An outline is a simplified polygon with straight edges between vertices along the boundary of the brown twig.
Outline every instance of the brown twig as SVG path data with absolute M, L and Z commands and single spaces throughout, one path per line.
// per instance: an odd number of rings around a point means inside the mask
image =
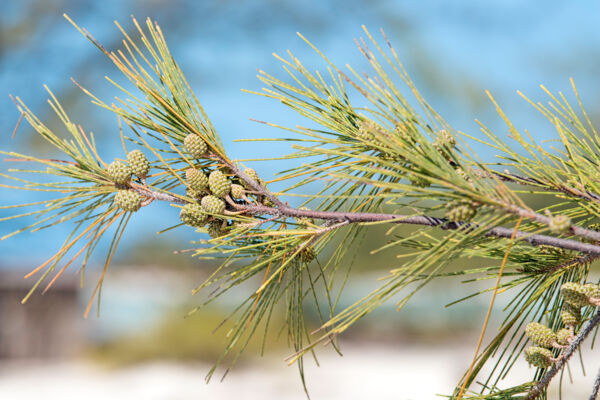
M 374 222 L 385 222 L 429 226 L 448 230 L 467 229 L 471 230 L 480 228 L 479 225 L 463 222 L 451 222 L 444 218 L 433 217 L 424 215 L 416 215 L 412 216 L 395 214 L 351 212 L 323 211 L 303 210 L 291 207 L 280 202 L 281 206 L 277 207 L 270 207 L 262 205 L 240 204 L 231 201 L 238 210 L 244 210 L 246 214 L 257 215 L 268 215 L 290 217 L 296 218 L 301 217 L 337 222 L 357 223 Z M 546 245 L 563 249 L 576 251 L 587 254 L 595 254 L 600 255 L 600 246 L 573 240 L 518 231 L 515 238 L 534 246 Z M 156 192 L 146 188 L 136 185 L 133 189 L 144 195 L 152 197 L 157 200 L 169 201 L 178 204 L 186 204 L 186 200 L 164 193 Z M 504 238 L 510 238 L 513 232 L 511 228 L 493 227 L 486 231 L 485 235 Z

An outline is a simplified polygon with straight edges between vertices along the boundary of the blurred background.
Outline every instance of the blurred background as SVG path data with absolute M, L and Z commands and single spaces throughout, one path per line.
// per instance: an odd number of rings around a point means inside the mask
M 240 143 L 233 140 L 284 135 L 249 118 L 292 126 L 306 122 L 277 103 L 239 90 L 261 90 L 257 68 L 283 78 L 284 71 L 271 54 L 291 51 L 310 69 L 325 69 L 322 60 L 295 34 L 300 31 L 336 64 L 367 68 L 352 39 L 362 36 L 361 23 L 375 33 L 383 27 L 419 89 L 439 113 L 458 130 L 477 135 L 476 117 L 501 136 L 507 131 L 483 91 L 490 90 L 519 128 L 528 129 L 537 140 L 555 138 L 553 129 L 515 91 L 520 90 L 535 100 L 546 101 L 540 83 L 573 99 L 568 78 L 573 77 L 593 121 L 598 121 L 600 98 L 600 28 L 597 22 L 600 10 L 598 2 L 522 1 L 465 1 L 307 0 L 186 0 L 4 0 L 0 4 L 0 149 L 37 154 L 50 151 L 25 123 L 11 140 L 19 115 L 8 94 L 19 96 L 52 129 L 60 126 L 46 102 L 45 83 L 51 88 L 73 119 L 95 134 L 104 159 L 120 152 L 117 118 L 91 104 L 86 96 L 70 82 L 70 76 L 105 101 L 119 93 L 103 76 L 118 76 L 112 65 L 61 16 L 64 12 L 111 50 L 119 46 L 121 36 L 113 21 L 132 31 L 131 14 L 141 21 L 150 16 L 160 24 L 175 57 L 218 131 L 232 158 L 266 157 L 290 151 L 287 146 Z M 32 284 L 21 277 L 56 252 L 71 226 L 18 235 L 0 243 L 0 398 L 7 399 L 80 399 L 232 399 L 242 395 L 247 399 L 306 399 L 296 369 L 282 361 L 290 352 L 283 339 L 270 345 L 259 358 L 259 342 L 254 343 L 221 384 L 222 369 L 208 386 L 203 379 L 225 344 L 222 331 L 212 331 L 243 297 L 230 298 L 184 320 L 185 313 L 203 300 L 191 296 L 190 292 L 213 268 L 172 252 L 186 247 L 194 237 L 192 229 L 179 229 L 156 237 L 174 211 L 166 205 L 154 205 L 137 213 L 124 237 L 104 287 L 99 315 L 83 320 L 83 311 L 95 283 L 93 265 L 81 288 L 75 265 L 46 296 L 36 294 L 25 307 L 19 302 Z M 448 309 L 444 305 L 488 284 L 446 284 L 442 287 L 433 285 L 397 314 L 392 303 L 357 324 L 342 340 L 343 358 L 327 347 L 318 351 L 320 367 L 308 360 L 307 385 L 313 399 L 426 399 L 449 392 L 469 364 L 490 297 L 483 296 Z M 346 306 L 377 286 L 377 279 L 398 262 L 386 255 L 367 256 L 383 236 L 374 235 L 363 246 L 341 303 Z M 1 189 L 0 206 L 35 200 L 35 195 Z M 588 393 L 592 377 L 585 377 L 579 369 L 573 372 L 572 397 Z M 292 165 L 287 161 L 253 165 L 266 180 Z M 520 359 L 511 378 L 502 383 L 506 386 L 526 380 L 534 372 Z M 0 220 L 0 237 L 26 224 Z M 104 263 L 101 248 L 92 264 Z M 6 173 L 10 163 L 1 163 L 0 172 Z M 488 160 L 494 156 L 477 147 Z M 3 209 L 0 218 L 13 212 Z

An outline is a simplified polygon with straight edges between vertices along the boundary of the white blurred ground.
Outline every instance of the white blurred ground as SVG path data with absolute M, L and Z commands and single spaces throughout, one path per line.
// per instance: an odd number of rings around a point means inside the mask
M 15 362 L 0 364 L 0 399 L 7 400 L 121 400 L 184 400 L 199 399 L 222 400 L 236 399 L 253 400 L 306 400 L 295 367 L 287 367 L 282 360 L 260 359 L 254 363 L 234 368 L 222 383 L 217 378 L 207 385 L 203 379 L 210 366 L 206 364 L 189 365 L 160 362 L 119 369 L 108 370 L 83 362 L 37 363 Z M 429 348 L 425 347 L 397 348 L 375 345 L 360 345 L 346 343 L 343 358 L 330 353 L 320 355 L 321 368 L 308 361 L 307 379 L 312 400 L 330 400 L 345 399 L 407 400 L 440 399 L 435 395 L 448 393 L 461 375 L 472 354 L 472 348 L 452 346 L 444 348 Z M 588 398 L 595 372 L 592 368 L 590 377 L 579 378 L 563 398 L 570 399 Z M 532 372 L 521 359 L 515 367 L 515 372 L 526 379 Z M 580 369 L 575 363 L 574 373 L 580 376 Z M 520 382 L 505 381 L 502 386 Z M 590 361 L 588 368 L 597 367 Z

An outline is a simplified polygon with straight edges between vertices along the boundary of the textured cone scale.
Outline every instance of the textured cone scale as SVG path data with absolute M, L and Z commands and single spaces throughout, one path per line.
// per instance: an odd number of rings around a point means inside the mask
M 539 347 L 532 346 L 525 350 L 525 356 L 526 360 L 529 364 L 534 366 L 538 368 L 547 368 L 551 366 L 553 362 L 553 356 L 551 351 L 547 349 Z
M 550 218 L 550 221 L 548 225 L 549 228 L 552 233 L 558 234 L 567 232 L 571 226 L 571 220 L 568 216 L 562 215 L 558 215 Z
M 561 311 L 560 316 L 562 321 L 565 326 L 574 326 L 578 325 L 581 321 L 581 307 L 576 307 L 564 301 Z
M 231 188 L 231 183 L 225 175 L 220 170 L 215 170 L 210 173 L 208 181 L 210 190 L 212 194 L 218 197 L 224 197 L 230 192 Z
M 600 289 L 598 285 L 593 283 L 588 283 L 584 285 L 583 284 L 583 288 L 588 296 L 588 297 L 595 298 L 600 298 Z
M 195 227 L 200 227 L 206 224 L 208 217 L 199 204 L 193 203 L 188 203 L 181 209 L 180 216 L 181 221 L 187 225 Z
M 561 286 L 560 292 L 565 302 L 570 304 L 575 307 L 579 307 L 580 308 L 589 305 L 589 298 L 586 289 L 580 284 L 573 282 L 567 282 Z
M 188 188 L 186 191 L 186 196 L 190 197 L 194 199 L 199 199 L 202 197 L 202 193 Z
M 233 198 L 237 199 L 241 199 L 243 198 L 245 194 L 245 190 L 243 186 L 238 184 L 232 184 L 231 187 L 231 194 Z
M 258 183 L 259 181 L 259 177 L 255 170 L 251 168 L 246 168 L 245 167 L 244 172 L 247 176 L 253 180 Z
M 119 190 L 115 195 L 114 200 L 114 204 L 120 208 L 126 211 L 137 211 L 141 206 L 143 200 L 143 196 L 136 192 L 128 190 Z
M 470 221 L 474 217 L 476 213 L 476 209 L 472 203 L 468 201 L 454 200 L 449 202 L 446 206 L 447 210 L 446 214 L 446 218 L 450 221 L 457 222 L 463 222 Z
M 556 333 L 557 341 L 558 344 L 564 346 L 569 345 L 571 340 L 571 333 L 569 329 L 565 328 L 563 328 Z
M 536 322 L 530 322 L 526 327 L 525 332 L 531 341 L 538 346 L 543 347 L 552 347 L 553 343 L 557 342 L 556 334 L 549 328 L 543 325 Z
M 215 196 L 211 195 L 207 195 L 202 198 L 201 203 L 202 208 L 206 213 L 211 214 L 222 214 L 225 209 L 225 203 L 219 198 Z
M 185 137 L 184 141 L 184 145 L 187 151 L 191 155 L 195 158 L 200 158 L 207 154 L 208 147 L 205 141 L 199 136 L 195 134 L 190 134 Z
M 113 182 L 120 184 L 125 184 L 130 181 L 132 172 L 130 167 L 124 163 L 120 161 L 114 161 L 108 165 L 107 170 Z
M 130 166 L 131 170 L 133 174 L 140 178 L 145 178 L 148 174 L 150 167 L 149 163 L 146 157 L 142 151 L 138 150 L 133 150 L 127 154 L 127 160 Z
M 208 177 L 202 171 L 192 168 L 188 168 L 186 171 L 186 182 L 189 188 L 190 189 L 196 192 L 200 192 L 208 187 Z

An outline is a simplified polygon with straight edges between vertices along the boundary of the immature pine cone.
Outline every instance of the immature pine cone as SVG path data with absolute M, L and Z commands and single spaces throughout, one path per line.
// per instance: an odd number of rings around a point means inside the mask
M 584 307 L 590 304 L 588 294 L 586 289 L 582 285 L 575 282 L 567 282 L 561 286 L 560 292 L 565 302 L 570 304 L 575 307 Z
M 559 330 L 556 334 L 557 339 L 557 343 L 560 345 L 565 346 L 569 345 L 571 340 L 571 332 L 568 328 L 564 328 Z
M 593 283 L 586 283 L 583 287 L 588 297 L 595 298 L 595 299 L 600 298 L 600 289 L 598 285 Z
M 231 194 L 233 198 L 238 199 L 243 199 L 243 198 L 245 194 L 245 190 L 243 186 L 238 184 L 232 184 L 231 187 Z
M 210 190 L 212 194 L 218 197 L 224 197 L 230 192 L 231 188 L 231 183 L 225 175 L 219 170 L 215 170 L 210 173 L 208 180 Z
M 207 153 L 208 147 L 206 143 L 199 135 L 195 134 L 188 134 L 184 139 L 184 145 L 187 151 L 192 157 L 197 158 L 201 158 Z
M 188 188 L 186 191 L 186 196 L 195 199 L 200 199 L 202 196 L 202 192 L 201 192 Z
M 539 346 L 548 348 L 552 346 L 557 340 L 556 334 L 549 328 L 539 323 L 535 322 L 531 322 L 526 326 L 525 333 L 534 344 Z
M 134 175 L 140 178 L 145 178 L 148 174 L 150 167 L 149 163 L 146 157 L 142 151 L 136 149 L 128 153 L 127 158 L 129 164 Z
M 136 192 L 128 190 L 119 190 L 115 195 L 114 200 L 114 204 L 120 208 L 126 211 L 137 211 L 141 206 L 143 200 L 143 196 Z
M 568 231 L 571 225 L 571 220 L 568 216 L 562 215 L 558 215 L 550 218 L 548 226 L 551 232 L 555 234 L 559 234 L 564 233 Z
M 474 217 L 476 213 L 476 209 L 472 202 L 463 200 L 454 200 L 447 203 L 446 208 L 447 208 L 446 217 L 449 221 L 456 222 L 465 222 L 469 221 Z
M 194 227 L 200 227 L 207 223 L 207 216 L 200 205 L 195 203 L 188 203 L 181 209 L 180 216 L 181 221 L 187 225 Z
M 260 178 L 259 177 L 255 170 L 251 168 L 246 168 L 245 167 L 244 172 L 247 176 L 253 180 L 258 183 Z
M 186 171 L 186 182 L 189 188 L 190 189 L 195 192 L 200 192 L 208 187 L 208 179 L 206 175 L 202 171 L 192 168 L 188 168 Z
M 554 361 L 552 353 L 550 350 L 544 348 L 532 346 L 525 350 L 525 356 L 526 360 L 529 364 L 534 366 L 538 368 L 547 368 L 551 366 Z
M 201 200 L 201 205 L 203 210 L 208 214 L 222 214 L 225 209 L 225 203 L 219 198 L 212 195 L 206 195 Z
M 570 304 L 565 301 L 562 306 L 560 316 L 562 321 L 565 326 L 577 326 L 581 321 L 582 316 L 581 315 L 581 307 L 576 307 Z
M 124 163 L 116 160 L 108 165 L 107 169 L 108 173 L 112 180 L 114 182 L 118 184 L 125 184 L 130 181 L 132 172 L 130 167 Z

